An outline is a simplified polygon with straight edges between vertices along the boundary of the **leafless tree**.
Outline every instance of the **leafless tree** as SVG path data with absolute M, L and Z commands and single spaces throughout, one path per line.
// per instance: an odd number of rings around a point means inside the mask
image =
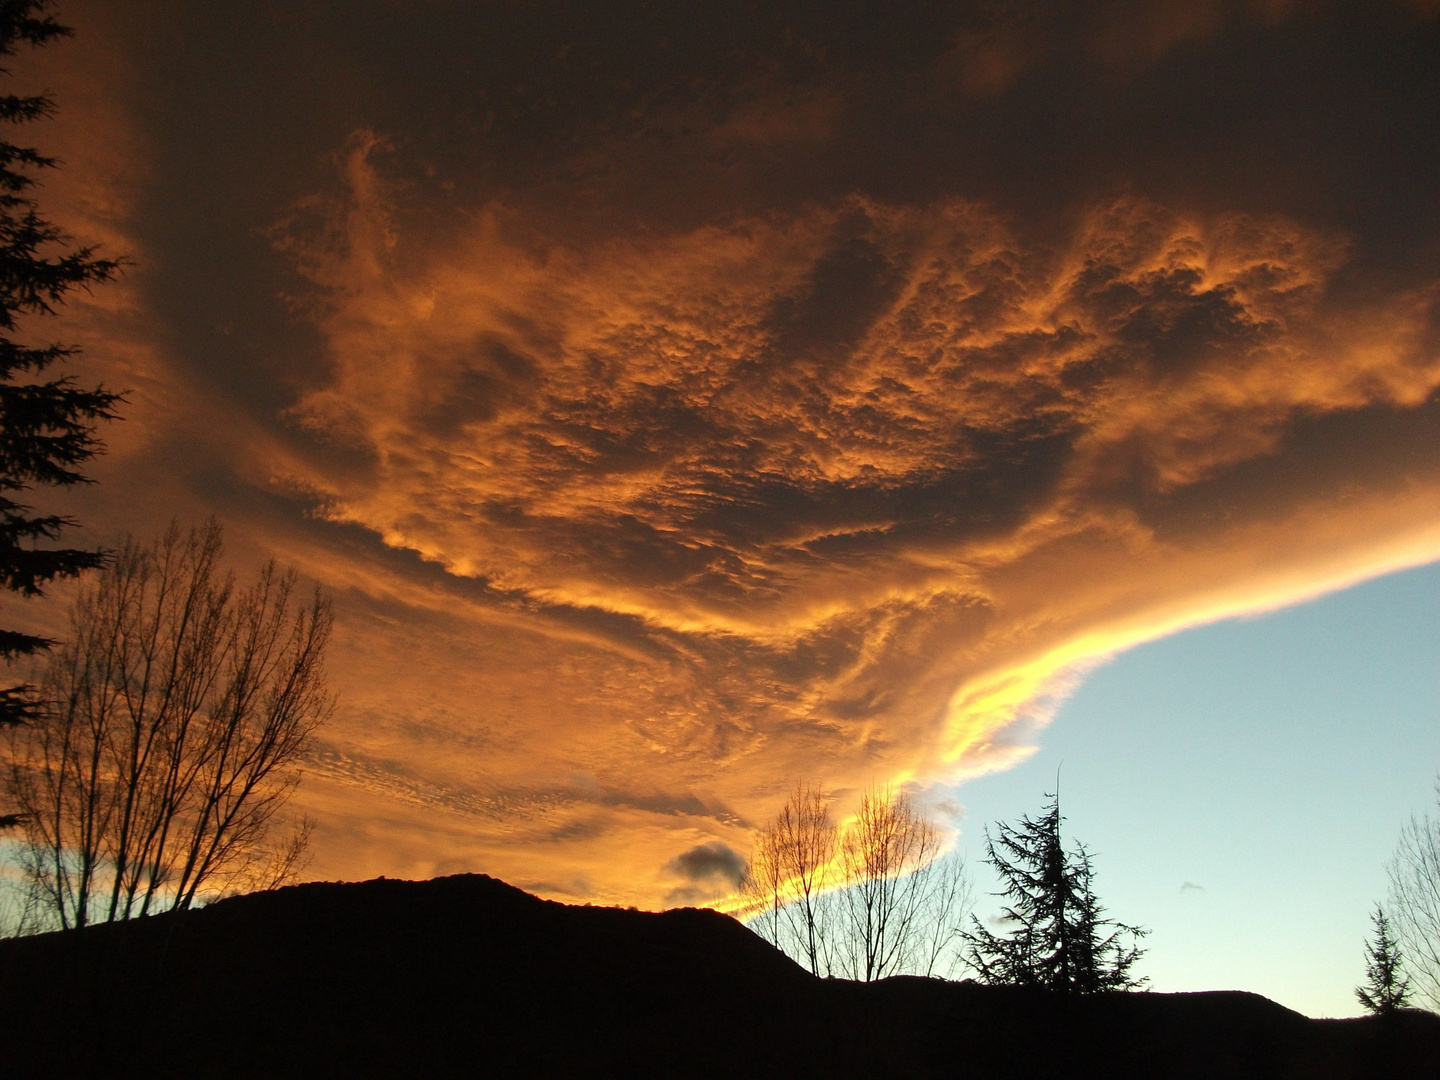
M 820 790 L 798 785 L 775 822 L 775 838 L 781 857 L 781 864 L 792 884 L 795 902 L 787 909 L 792 915 L 792 932 L 797 939 L 812 972 L 820 973 L 823 961 L 828 966 L 824 953 L 826 945 L 823 920 L 820 906 L 832 873 L 837 843 L 837 830 L 829 812 L 829 801 Z
M 957 855 L 940 858 L 939 832 L 905 795 L 875 788 L 863 794 L 855 821 L 841 834 L 830 816 L 828 799 L 820 790 L 801 785 L 793 791 L 775 820 L 760 834 L 747 871 L 745 893 L 752 929 L 814 972 L 869 980 L 904 971 L 921 975 L 949 974 L 955 966 L 963 919 L 971 904 L 970 879 L 963 860 Z
M 744 873 L 740 891 L 745 908 L 749 915 L 749 927 L 776 948 L 786 950 L 782 935 L 783 919 L 782 910 L 790 899 L 788 883 L 783 870 L 781 854 L 774 827 L 766 829 L 761 833 Z
M 334 707 L 325 683 L 324 656 L 332 625 L 331 608 L 317 590 L 308 602 L 296 605 L 296 574 L 267 565 L 248 589 L 221 573 L 222 529 L 215 522 L 187 531 L 174 526 L 150 547 L 127 538 L 93 586 L 82 593 L 72 609 L 70 641 L 53 651 L 40 683 L 42 716 L 13 734 L 8 785 L 23 815 L 23 866 L 30 886 L 61 928 L 189 906 L 215 892 L 269 886 L 292 875 L 305 851 L 309 826 L 303 821 L 287 840 L 272 842 L 272 826 L 300 777 L 298 765 L 314 731 Z
M 840 844 L 846 887 L 842 895 L 845 927 L 843 964 L 849 976 L 868 981 L 896 973 L 913 959 L 912 954 L 924 937 L 920 927 L 927 908 L 929 876 L 927 869 L 939 853 L 939 836 L 933 824 L 915 809 L 907 795 L 873 787 L 862 795 L 855 819 Z
M 1433 1010 L 1440 1011 L 1440 780 L 1436 780 L 1436 815 L 1413 816 L 1404 827 L 1389 867 L 1390 895 L 1387 907 L 1417 995 Z
M 912 974 L 949 978 L 962 963 L 963 925 L 974 903 L 973 882 L 967 863 L 959 852 L 952 852 L 937 859 L 915 873 L 920 876 L 919 886 L 924 899 L 909 969 Z
M 776 818 L 761 835 L 747 873 L 747 887 L 757 912 L 754 927 L 777 947 L 793 953 L 816 974 L 828 973 L 829 964 L 825 896 L 831 884 L 837 848 L 837 830 L 829 811 L 829 799 L 821 789 L 801 784 L 792 792 Z

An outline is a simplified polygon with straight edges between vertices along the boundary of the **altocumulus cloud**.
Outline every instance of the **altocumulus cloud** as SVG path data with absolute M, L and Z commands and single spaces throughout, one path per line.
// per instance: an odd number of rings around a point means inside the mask
M 1013 762 L 1085 666 L 1131 644 L 1196 622 L 1283 603 L 1440 553 L 1440 413 L 1432 169 L 1436 22 L 1419 6 L 1138 3 L 887 6 L 880 14 L 772 5 L 749 21 L 701 6 L 649 18 L 566 3 L 529 9 L 380 4 L 351 19 L 309 3 L 253 18 L 201 4 L 174 20 L 181 60 L 98 6 L 75 8 L 82 43 L 109 63 L 50 60 L 77 178 L 65 221 L 141 255 L 145 274 L 120 311 L 76 310 L 93 358 L 120 340 L 138 386 L 132 431 L 90 505 L 96 520 L 146 527 L 154 492 L 229 520 L 243 554 L 273 550 L 337 590 L 342 610 L 334 673 L 348 703 L 302 796 L 322 823 L 319 871 L 336 875 L 476 869 L 626 904 L 707 900 L 734 886 L 750 832 L 797 779 L 822 780 L 846 801 L 871 780 L 946 785 Z M 120 110 L 128 139 L 104 145 L 74 134 L 114 128 Z

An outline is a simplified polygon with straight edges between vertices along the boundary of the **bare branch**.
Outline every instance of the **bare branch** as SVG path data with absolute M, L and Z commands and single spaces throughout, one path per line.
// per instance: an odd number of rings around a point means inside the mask
M 1436 779 L 1436 816 L 1413 816 L 1404 827 L 1388 868 L 1390 891 L 1387 907 L 1417 995 L 1431 1010 L 1440 1011 L 1440 779 Z
M 213 522 L 199 529 L 172 528 L 149 548 L 128 539 L 73 609 L 71 640 L 54 652 L 41 684 L 42 718 L 13 732 L 9 786 L 24 817 L 25 868 L 33 894 L 42 898 L 62 928 L 184 907 L 221 892 L 272 885 L 297 871 L 311 830 L 305 825 L 277 849 L 268 834 L 300 778 L 299 765 L 315 730 L 334 709 L 324 677 L 324 656 L 333 620 L 328 602 L 317 591 L 303 607 L 294 605 L 296 575 L 268 565 L 249 589 L 239 590 L 220 571 L 221 527 Z

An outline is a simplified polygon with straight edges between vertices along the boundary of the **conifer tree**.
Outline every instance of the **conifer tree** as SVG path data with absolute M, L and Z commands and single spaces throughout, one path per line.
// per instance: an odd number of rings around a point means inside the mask
M 1061 838 L 1062 817 L 1055 794 L 1038 820 L 1023 815 L 1018 825 L 1000 824 L 993 835 L 986 829 L 986 857 L 1005 885 L 1000 895 L 1007 900 L 1001 917 L 1012 929 L 1004 936 L 996 935 L 972 915 L 972 931 L 965 935 L 969 948 L 968 961 L 986 983 L 1032 986 L 1070 993 L 1134 989 L 1144 984 L 1130 973 L 1143 952 L 1133 943 L 1147 931 L 1106 918 L 1094 890 L 1094 873 L 1091 855 L 1082 844 L 1067 852 Z
M 1403 960 L 1399 946 L 1392 934 L 1388 918 L 1378 904 L 1372 916 L 1373 936 L 1366 946 L 1366 984 L 1355 991 L 1360 1002 L 1373 1013 L 1380 1015 L 1390 1014 L 1408 1003 L 1410 992 L 1409 980 L 1402 975 Z
M 50 582 L 99 566 L 105 557 L 99 551 L 51 546 L 74 521 L 61 515 L 37 512 L 19 497 L 36 486 L 67 486 L 88 482 L 80 467 L 101 449 L 94 433 L 98 421 L 114 418 L 119 396 L 100 387 L 87 390 L 69 376 L 47 377 L 48 368 L 76 352 L 75 347 L 56 343 L 34 345 L 17 340 L 29 317 L 51 315 L 69 292 L 111 279 L 120 266 L 116 260 L 96 258 L 94 247 L 71 247 L 68 236 L 40 215 L 30 192 L 36 182 L 32 173 L 59 164 L 32 148 L 0 140 L 0 585 L 24 596 L 39 596 Z M 12 56 L 21 45 L 40 46 L 72 32 L 49 15 L 49 0 L 0 0 L 0 57 Z M 49 96 L 0 95 L 0 121 L 20 125 L 48 115 L 54 106 Z M 34 709 L 28 686 L 0 686 L 0 727 L 26 721 Z M 52 642 L 34 634 L 0 627 L 0 659 L 13 660 L 46 648 Z

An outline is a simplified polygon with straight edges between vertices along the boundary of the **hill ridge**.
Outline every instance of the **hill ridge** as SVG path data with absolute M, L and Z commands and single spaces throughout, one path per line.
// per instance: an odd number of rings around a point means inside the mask
M 1055 1077 L 1088 1075 L 1228 1078 L 1435 1077 L 1440 1056 L 1440 1017 L 1416 1012 L 1390 1019 L 1314 1020 L 1246 991 L 1061 997 L 1037 991 L 902 976 L 870 984 L 815 978 L 727 915 L 691 907 L 657 913 L 545 901 L 495 878 L 472 873 L 419 881 L 316 882 L 222 900 L 203 908 L 80 931 L 0 941 L 0 1034 L 15 1075 L 188 1077 L 757 1076 Z

